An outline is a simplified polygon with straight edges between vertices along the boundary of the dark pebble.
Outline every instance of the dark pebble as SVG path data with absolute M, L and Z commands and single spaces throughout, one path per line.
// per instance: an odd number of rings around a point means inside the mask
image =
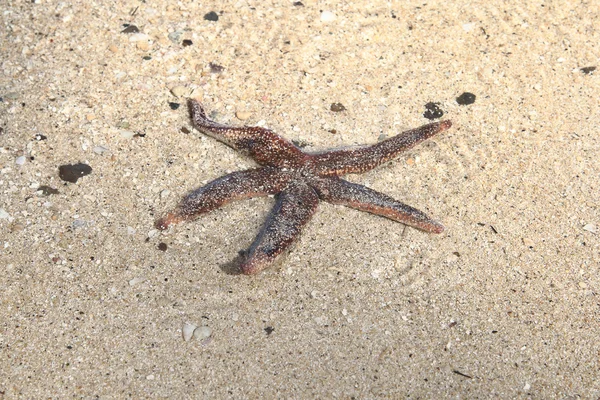
M 185 134 L 189 134 L 190 132 L 190 130 L 188 128 L 184 127 L 182 127 L 181 130 L 181 132 Z
M 43 185 L 42 185 L 38 187 L 38 191 L 41 191 L 43 196 L 47 196 L 57 194 L 59 194 L 59 191 L 56 189 L 49 186 Z
M 169 102 L 169 107 L 173 110 L 177 110 L 180 106 L 180 104 L 179 103 Z
M 330 107 L 330 110 L 334 112 L 338 112 L 345 111 L 346 109 L 344 105 L 340 103 L 332 103 Z
M 192 45 L 193 44 L 192 40 L 186 39 L 182 42 L 183 47 L 187 47 Z
M 425 105 L 426 110 L 423 114 L 424 117 L 430 120 L 432 120 L 437 119 L 442 117 L 444 113 L 439 107 L 440 103 L 439 103 L 430 102 Z
M 148 61 L 152 59 L 152 57 L 150 56 L 145 56 L 144 55 L 143 60 Z
M 273 327 L 269 326 L 265 328 L 264 329 L 267 335 L 269 335 L 273 333 L 275 329 Z
M 295 6 L 301 7 L 305 5 L 300 1 L 297 1 L 292 4 Z
M 129 26 L 125 26 L 127 27 L 120 32 L 123 33 L 138 33 L 140 32 L 138 27 L 134 25 L 128 25 Z
M 213 11 L 210 12 L 204 15 L 204 19 L 210 21 L 218 21 L 219 17 L 217 13 Z
M 597 69 L 596 68 L 595 66 L 591 66 L 589 67 L 584 67 L 580 69 L 584 74 L 590 74 Z
M 34 137 L 35 140 L 38 141 L 46 140 L 47 138 L 48 137 L 42 134 L 36 134 Z
M 477 97 L 473 94 L 468 92 L 463 92 L 460 96 L 456 98 L 456 102 L 460 105 L 469 105 L 474 103 L 476 98 Z
M 92 169 L 89 165 L 81 163 L 70 165 L 65 165 L 59 166 L 59 176 L 62 180 L 67 182 L 76 183 L 78 179 L 84 176 L 89 175 L 92 171 Z
M 221 73 L 224 71 L 224 67 L 215 63 L 211 62 L 209 64 L 211 74 L 212 73 Z
M 166 251 L 168 247 L 166 243 L 162 242 L 158 244 L 158 248 L 159 250 L 164 252 Z

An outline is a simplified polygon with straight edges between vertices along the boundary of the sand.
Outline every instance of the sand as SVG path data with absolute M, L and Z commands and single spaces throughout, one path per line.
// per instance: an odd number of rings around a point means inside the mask
M 0 42 L 0 398 L 518 398 L 597 399 L 600 395 L 600 319 L 599 102 L 600 68 L 600 3 L 521 1 L 400 2 L 234 1 L 210 2 L 8 1 L 2 2 Z M 423 210 L 446 225 L 444 234 L 431 235 L 367 213 L 323 203 L 295 246 L 274 268 L 252 277 L 231 274 L 231 262 L 253 241 L 274 201 L 273 197 L 239 201 L 161 234 L 152 225 L 190 190 L 228 172 L 254 167 L 253 161 L 192 128 L 184 98 L 199 98 L 215 121 L 266 126 L 310 150 L 370 143 L 429 122 L 423 115 L 433 102 L 454 127 L 373 171 L 347 177 Z M 60 165 L 89 164 L 91 173 L 70 184 L 59 177 Z M 476 96 L 473 104 L 458 105 L 457 98 L 466 91 Z M 343 104 L 344 111 L 330 111 L 333 103 Z

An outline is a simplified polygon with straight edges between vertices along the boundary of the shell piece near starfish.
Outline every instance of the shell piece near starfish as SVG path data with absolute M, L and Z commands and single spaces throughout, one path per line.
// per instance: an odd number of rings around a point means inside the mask
M 200 103 L 190 98 L 188 104 L 194 126 L 201 132 L 217 139 L 254 159 L 261 167 L 243 171 L 237 171 L 214 180 L 186 195 L 176 208 L 155 223 L 157 229 L 165 230 L 171 225 L 192 219 L 232 201 L 261 196 L 276 195 L 276 203 L 261 230 L 247 252 L 240 266 L 241 272 L 245 274 L 255 274 L 272 265 L 276 258 L 294 242 L 317 209 L 320 200 L 342 205 L 388 218 L 430 233 L 441 233 L 444 229 L 442 225 L 422 212 L 390 197 L 361 185 L 342 180 L 339 176 L 351 173 L 364 173 L 392 159 L 402 152 L 431 137 L 452 127 L 448 120 L 425 125 L 402 133 L 370 146 L 313 153 L 305 152 L 286 139 L 265 128 L 257 127 L 236 127 L 224 125 L 208 119 Z

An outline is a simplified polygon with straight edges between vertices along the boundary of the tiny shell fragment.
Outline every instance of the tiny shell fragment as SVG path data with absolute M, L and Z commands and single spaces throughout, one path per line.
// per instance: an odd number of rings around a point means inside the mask
M 182 334 L 184 341 L 190 341 L 192 337 L 197 326 L 189 323 L 184 323 L 183 327 L 182 328 Z

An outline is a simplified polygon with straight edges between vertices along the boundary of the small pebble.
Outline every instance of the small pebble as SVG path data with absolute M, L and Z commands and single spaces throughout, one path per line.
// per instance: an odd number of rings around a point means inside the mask
M 121 31 L 121 33 L 137 33 L 139 32 L 139 28 L 137 26 L 133 25 L 130 25 Z
M 93 152 L 97 154 L 101 155 L 109 151 L 109 149 L 103 146 L 96 146 L 93 148 Z
M 200 340 L 206 339 L 212 335 L 212 330 L 210 327 L 204 326 L 200 326 L 194 330 L 193 335 L 195 339 Z
M 134 137 L 135 133 L 131 131 L 127 130 L 120 130 L 119 132 L 121 137 L 125 139 L 130 139 Z
M 224 67 L 218 64 L 211 62 L 209 64 L 210 72 L 214 74 L 218 73 L 222 73 L 224 71 Z
M 444 115 L 444 113 L 440 108 L 440 103 L 439 103 L 430 102 L 425 105 L 426 110 L 423 114 L 424 117 L 430 120 L 432 120 L 440 118 Z
M 456 102 L 460 105 L 469 105 L 474 103 L 476 98 L 476 97 L 473 93 L 465 92 L 460 95 L 460 96 L 456 98 Z
M 236 113 L 236 117 L 241 120 L 246 120 L 251 117 L 251 112 L 243 111 L 237 111 Z
M 327 11 L 323 11 L 320 16 L 320 20 L 323 22 L 330 22 L 336 20 L 336 16 L 333 12 Z
M 59 166 L 59 177 L 64 181 L 75 183 L 77 182 L 79 178 L 91 174 L 92 169 L 89 165 L 81 163 L 70 165 L 63 165 Z
M 133 286 L 145 281 L 147 279 L 144 277 L 136 277 L 128 281 L 130 286 Z
M 190 341 L 192 337 L 197 326 L 189 323 L 184 323 L 184 324 L 182 328 L 182 335 L 185 342 Z
M 213 11 L 210 12 L 204 15 L 204 20 L 213 21 L 218 21 L 219 17 L 217 13 Z
M 0 219 L 7 219 L 11 216 L 2 208 L 0 208 Z
M 16 161 L 15 161 L 17 165 L 24 165 L 26 161 L 26 157 L 24 156 L 20 156 L 18 157 L 17 157 Z
M 582 228 L 585 230 L 595 234 L 596 232 L 597 234 L 597 229 L 595 224 L 589 223 L 591 224 L 587 224 Z
M 172 88 L 171 91 L 172 94 L 177 97 L 182 97 L 186 95 L 187 89 L 185 86 L 179 85 Z
M 163 242 L 161 242 L 160 244 L 159 242 L 158 249 L 161 251 L 165 252 L 168 248 L 167 244 Z
M 334 112 L 338 112 L 345 111 L 346 109 L 344 105 L 340 103 L 332 103 L 330 107 L 330 110 Z
M 184 41 L 183 39 L 182 45 L 183 47 L 187 47 L 192 45 L 193 44 L 192 40 L 186 39 Z
M 169 102 L 169 107 L 173 110 L 177 110 L 180 106 L 180 104 L 178 103 L 173 102 Z
M 584 67 L 580 69 L 583 73 L 588 75 L 593 73 L 596 69 L 596 67 L 595 66 L 591 66 L 589 67 Z
M 56 189 L 49 186 L 43 185 L 42 185 L 38 187 L 36 193 L 39 195 L 43 196 L 47 196 L 57 194 L 59 194 L 59 191 Z
M 135 33 L 129 37 L 129 41 L 132 42 L 148 41 L 150 39 L 149 35 L 141 33 Z

